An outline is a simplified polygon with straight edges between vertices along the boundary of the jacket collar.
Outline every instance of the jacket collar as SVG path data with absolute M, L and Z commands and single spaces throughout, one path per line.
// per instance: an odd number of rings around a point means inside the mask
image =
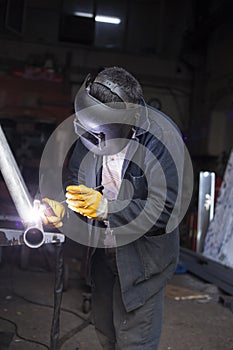
M 144 102 L 142 108 L 142 113 L 136 117 L 136 121 L 135 126 L 136 126 L 135 133 L 135 137 L 136 139 L 138 135 L 139 136 L 149 131 L 150 127 L 150 123 L 148 115 L 148 107 Z

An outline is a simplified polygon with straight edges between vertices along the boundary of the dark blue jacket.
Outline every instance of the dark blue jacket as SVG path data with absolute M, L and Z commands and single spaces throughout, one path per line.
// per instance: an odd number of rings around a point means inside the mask
M 181 191 L 183 164 L 183 142 L 179 132 L 173 122 L 164 114 L 149 107 L 146 114 L 139 117 L 136 127 L 135 137 L 130 140 L 122 170 L 122 182 L 117 199 L 109 202 L 109 213 L 108 220 L 119 244 L 116 250 L 116 257 L 123 299 L 127 311 L 131 311 L 144 304 L 146 300 L 162 288 L 175 271 L 179 250 L 179 242 L 178 221 Z M 78 139 L 70 161 L 70 173 L 69 184 L 84 184 L 90 187 L 98 186 L 101 182 L 101 172 L 102 158 L 91 153 L 84 146 Z M 91 228 L 91 236 L 89 243 L 94 247 L 98 246 L 99 234 L 101 222 L 87 220 L 89 224 L 83 226 L 82 231 L 86 227 Z M 125 244 L 125 240 L 130 243 Z

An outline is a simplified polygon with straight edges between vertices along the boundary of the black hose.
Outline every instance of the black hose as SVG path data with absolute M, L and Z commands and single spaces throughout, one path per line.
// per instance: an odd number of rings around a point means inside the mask
M 18 329 L 18 328 L 17 324 L 13 321 L 9 319 L 5 318 L 1 316 L 0 315 L 0 320 L 2 320 L 9 323 L 14 326 L 14 330 L 17 337 L 22 340 L 26 342 L 27 342 L 39 345 L 42 347 L 43 347 L 49 350 L 49 347 L 47 345 L 33 339 L 34 340 L 25 337 L 19 334 Z M 0 345 L 0 349 L 4 349 L 1 347 L 1 343 Z M 5 350 L 5 347 L 4 348 Z
M 64 336 L 59 339 L 58 346 L 57 350 L 60 350 L 64 344 L 66 342 L 75 335 L 79 332 L 81 331 L 91 324 L 91 320 L 90 319 L 86 319 L 81 325 L 77 326 L 69 331 Z

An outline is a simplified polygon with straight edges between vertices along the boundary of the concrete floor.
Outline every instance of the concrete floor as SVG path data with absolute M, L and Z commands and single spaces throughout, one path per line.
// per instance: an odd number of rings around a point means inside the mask
M 36 250 L 31 250 L 27 268 L 23 271 L 19 266 L 21 262 L 19 247 L 3 248 L 3 258 L 0 264 L 0 337 L 7 334 L 13 337 L 10 345 L 5 347 L 0 343 L 0 350 L 32 350 L 36 349 L 41 350 L 49 347 L 50 339 L 50 333 L 53 311 L 53 299 L 54 277 L 53 271 L 49 271 L 42 251 Z M 199 279 L 188 273 L 183 274 L 176 274 L 168 284 L 165 302 L 164 325 L 159 350 L 233 350 L 233 314 L 231 310 L 220 303 L 218 298 L 223 294 L 215 286 Z M 63 293 L 62 306 L 63 310 L 60 317 L 60 338 L 64 344 L 58 349 L 67 350 L 101 350 L 93 325 L 86 321 L 91 315 L 82 313 L 83 299 L 83 293 L 87 291 L 84 281 L 80 276 L 81 270 L 80 256 L 82 256 L 81 248 L 68 243 L 64 247 L 66 264 L 69 268 L 68 280 L 68 289 Z M 187 298 L 197 298 L 201 296 L 201 299 L 190 300 Z M 52 261 L 55 255 L 51 254 Z

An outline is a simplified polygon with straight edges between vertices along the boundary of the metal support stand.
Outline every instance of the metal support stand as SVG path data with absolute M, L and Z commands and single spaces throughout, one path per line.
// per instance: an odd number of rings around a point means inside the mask
M 33 207 L 31 198 L 29 192 L 20 172 L 0 124 L 0 169 L 13 201 L 20 217 L 21 225 L 21 229 L 3 228 L 0 227 L 0 246 L 8 246 L 25 244 L 31 248 L 35 249 L 46 243 L 54 243 L 56 247 L 56 265 L 55 276 L 54 299 L 54 309 L 51 332 L 50 343 L 50 350 L 58 350 L 59 331 L 60 311 L 62 298 L 63 286 L 63 276 L 64 270 L 63 249 L 62 244 L 66 238 L 63 234 L 51 232 L 44 232 L 43 225 L 39 216 L 36 220 L 31 221 L 31 215 Z M 34 209 L 38 209 L 39 201 L 34 201 Z M 10 221 L 8 216 L 7 220 L 2 222 Z
M 52 324 L 51 330 L 50 341 L 50 350 L 57 350 L 58 348 L 59 339 L 60 321 L 60 311 L 62 299 L 63 290 L 64 272 L 64 266 L 63 247 L 61 243 L 57 243 L 59 244 L 56 244 L 56 259 L 55 276 L 54 297 L 54 308 Z

